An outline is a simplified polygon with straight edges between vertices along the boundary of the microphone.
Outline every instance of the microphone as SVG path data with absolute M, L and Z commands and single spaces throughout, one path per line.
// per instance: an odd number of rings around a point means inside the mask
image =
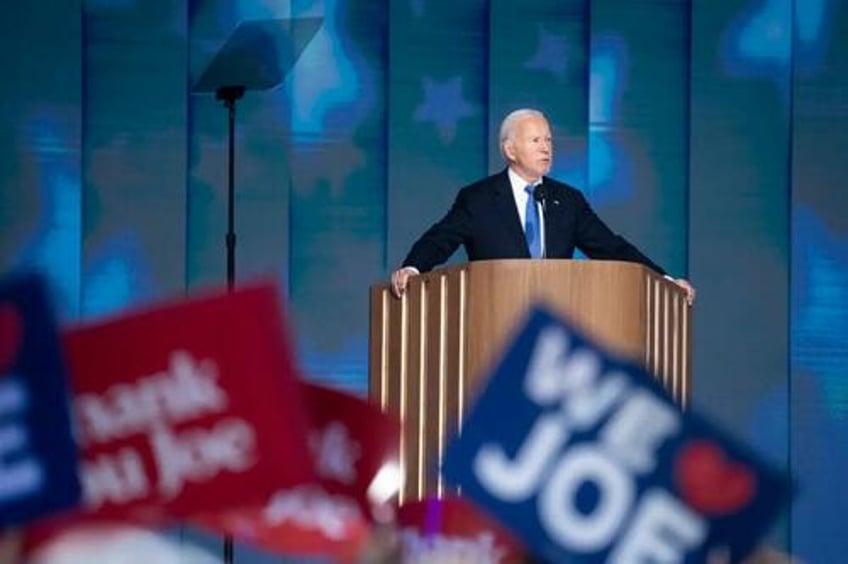
M 544 231 L 542 255 L 543 260 L 547 258 L 547 232 L 548 220 L 546 210 L 547 191 L 544 183 L 540 183 L 534 188 L 532 196 L 535 201 L 541 205 L 544 225 Z
M 547 196 L 545 186 L 542 182 L 541 184 L 536 185 L 533 192 L 533 196 L 534 200 L 541 203 L 543 207 L 543 211 L 544 211 L 546 196 Z

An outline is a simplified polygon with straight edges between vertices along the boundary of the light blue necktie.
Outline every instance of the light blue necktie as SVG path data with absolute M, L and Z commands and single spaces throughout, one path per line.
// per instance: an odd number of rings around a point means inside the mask
M 524 188 L 528 195 L 525 217 L 525 234 L 531 258 L 537 259 L 542 257 L 542 241 L 540 231 L 540 221 L 538 211 L 538 207 L 533 196 L 534 189 L 534 185 L 528 185 Z

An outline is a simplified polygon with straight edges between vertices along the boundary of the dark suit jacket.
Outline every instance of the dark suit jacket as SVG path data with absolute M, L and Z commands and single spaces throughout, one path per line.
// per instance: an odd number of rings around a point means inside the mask
M 414 266 L 421 272 L 425 272 L 446 261 L 462 243 L 465 247 L 470 261 L 530 257 L 506 168 L 503 171 L 461 189 L 448 213 L 424 233 L 413 246 L 402 266 Z M 561 182 L 545 177 L 543 183 L 546 193 L 545 230 L 546 256 L 550 258 L 571 258 L 576 247 L 592 258 L 636 262 L 646 265 L 661 274 L 665 272 L 626 240 L 609 229 L 593 211 L 581 192 Z

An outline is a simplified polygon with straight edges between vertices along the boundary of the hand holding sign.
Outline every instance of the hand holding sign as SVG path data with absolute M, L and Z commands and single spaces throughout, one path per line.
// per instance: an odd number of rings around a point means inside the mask
M 447 450 L 445 476 L 520 536 L 531 550 L 554 561 L 585 562 L 705 562 L 709 554 L 726 548 L 733 562 L 741 559 L 753 548 L 788 497 L 788 483 L 740 445 L 693 413 L 682 413 L 654 380 L 640 368 L 614 359 L 564 323 L 537 309 L 515 340 L 464 423 L 462 434 Z

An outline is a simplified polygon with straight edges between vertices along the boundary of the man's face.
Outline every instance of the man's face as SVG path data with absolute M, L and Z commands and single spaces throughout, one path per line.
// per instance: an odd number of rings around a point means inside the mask
M 546 120 L 539 116 L 527 116 L 518 121 L 515 125 L 513 136 L 504 141 L 504 153 L 513 169 L 525 180 L 532 182 L 547 174 L 550 170 L 552 162 L 553 150 L 550 128 Z

